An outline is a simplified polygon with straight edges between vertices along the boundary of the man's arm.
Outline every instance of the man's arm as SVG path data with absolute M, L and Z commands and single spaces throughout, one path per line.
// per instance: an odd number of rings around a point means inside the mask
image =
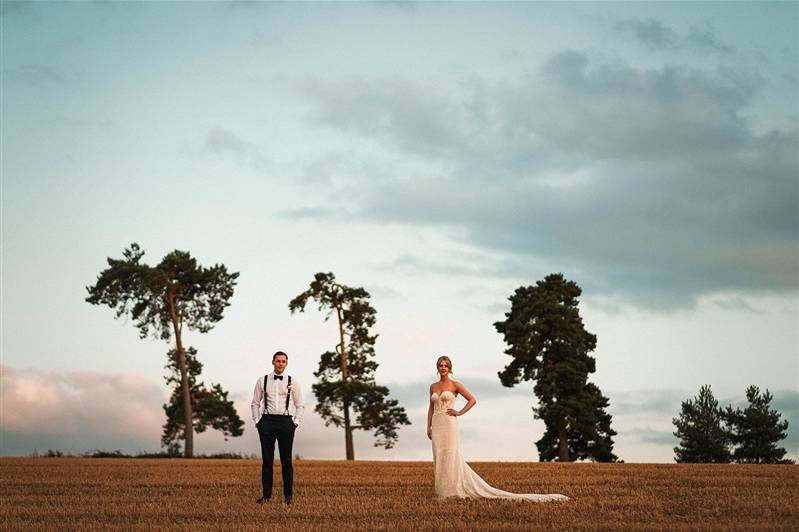
M 251 407 L 253 422 L 257 423 L 261 416 L 261 401 L 263 397 L 262 377 L 259 377 L 256 383 L 252 401 L 251 403 Z
M 294 424 L 297 426 L 300 424 L 304 411 L 304 405 L 302 397 L 301 390 L 299 384 L 295 381 L 293 384 L 292 394 L 292 398 L 295 408 L 295 413 L 293 419 Z

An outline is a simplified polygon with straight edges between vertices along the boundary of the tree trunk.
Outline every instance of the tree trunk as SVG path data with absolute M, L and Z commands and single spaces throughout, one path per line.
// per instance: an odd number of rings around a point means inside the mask
M 336 305 L 336 309 L 338 321 L 340 338 L 340 368 L 342 375 L 342 379 L 345 380 L 349 377 L 348 365 L 347 360 L 347 355 L 345 347 L 344 334 L 344 328 L 342 312 L 340 307 Z
M 340 368 L 343 382 L 346 388 L 346 382 L 349 377 L 346 348 L 344 338 L 344 328 L 342 310 L 337 304 L 336 309 L 338 321 L 340 338 Z M 343 402 L 345 434 L 346 460 L 354 460 L 354 451 L 352 434 L 353 430 L 351 423 L 349 409 L 349 402 L 346 397 L 346 389 L 345 392 L 345 398 Z
M 352 435 L 354 429 L 351 425 L 349 409 L 349 403 L 345 398 L 344 405 L 345 435 L 346 455 L 346 460 L 354 460 L 353 433 Z
M 175 307 L 173 294 L 168 294 L 167 301 L 174 331 L 176 342 L 176 347 L 178 354 L 179 367 L 181 375 L 181 386 L 183 397 L 184 420 L 185 428 L 184 437 L 185 435 L 184 457 L 189 458 L 193 457 L 193 416 L 187 369 L 185 352 L 182 344 L 181 329 Z
M 558 460 L 562 462 L 569 462 L 569 452 L 568 445 L 567 434 L 565 426 L 561 426 L 558 430 L 559 438 L 559 456 Z

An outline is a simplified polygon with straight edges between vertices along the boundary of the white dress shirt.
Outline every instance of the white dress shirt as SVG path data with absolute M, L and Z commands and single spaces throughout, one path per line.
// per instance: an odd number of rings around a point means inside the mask
M 271 372 L 267 377 L 266 398 L 264 398 L 264 377 L 259 377 L 255 386 L 251 407 L 253 421 L 257 423 L 262 414 L 284 415 L 286 411 L 286 401 L 288 393 L 288 374 L 284 372 L 282 381 L 275 379 L 275 373 Z M 295 425 L 299 425 L 304 411 L 304 405 L 299 383 L 296 378 L 292 377 L 291 384 L 291 402 L 294 406 L 293 421 Z

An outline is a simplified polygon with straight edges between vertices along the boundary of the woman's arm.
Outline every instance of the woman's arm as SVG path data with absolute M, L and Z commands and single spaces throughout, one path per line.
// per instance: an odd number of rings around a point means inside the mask
M 470 410 L 477 402 L 475 398 L 464 385 L 457 381 L 453 381 L 456 387 L 457 392 L 461 394 L 467 400 L 467 404 L 458 411 L 449 408 L 447 414 L 455 416 L 460 416 L 464 414 Z
M 432 439 L 432 424 L 433 406 L 430 400 L 430 395 L 432 395 L 432 384 L 429 389 L 428 405 L 427 422 L 427 434 L 429 439 Z

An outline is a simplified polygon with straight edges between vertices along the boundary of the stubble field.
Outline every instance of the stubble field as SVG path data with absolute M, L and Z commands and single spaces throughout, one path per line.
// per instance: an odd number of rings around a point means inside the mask
M 295 500 L 292 506 L 283 505 L 278 464 L 273 500 L 263 507 L 254 503 L 260 492 L 260 460 L 190 460 L 58 458 L 1 458 L 0 465 L 0 529 L 135 529 L 368 530 L 380 529 L 459 530 L 700 529 L 731 529 L 750 530 L 799 529 L 799 466 L 636 464 L 470 463 L 489 483 L 508 491 L 567 494 L 571 502 L 542 504 L 497 500 L 436 500 L 432 485 L 432 464 L 428 462 L 348 462 L 303 460 L 295 462 Z

